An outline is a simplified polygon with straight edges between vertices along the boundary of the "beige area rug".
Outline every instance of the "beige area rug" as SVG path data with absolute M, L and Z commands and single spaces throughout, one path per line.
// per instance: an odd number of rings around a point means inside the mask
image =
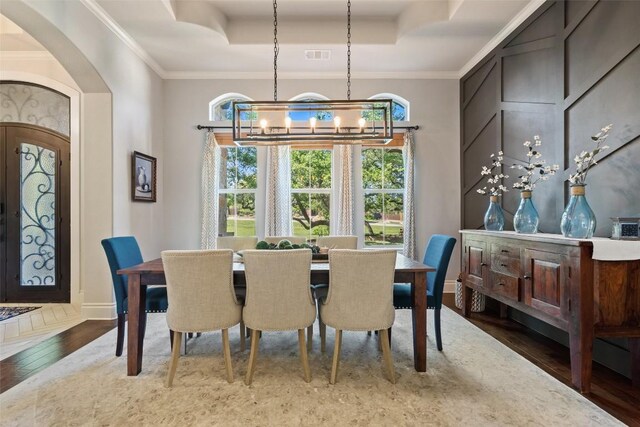
M 163 386 L 169 359 L 169 342 L 164 315 L 149 315 L 143 371 L 138 377 L 126 377 L 126 357 L 115 358 L 115 330 L 109 333 L 0 396 L 0 425 L 63 425 L 327 425 L 529 425 L 554 426 L 621 425 L 616 419 L 448 309 L 442 309 L 444 352 L 436 351 L 431 323 L 428 341 L 428 373 L 418 373 L 413 369 L 410 310 L 398 311 L 393 332 L 393 351 L 398 383 L 393 385 L 387 381 L 375 336 L 352 332 L 344 334 L 342 357 L 337 385 L 328 384 L 333 346 L 333 331 L 328 327 L 327 354 L 320 354 L 317 334 L 310 358 L 313 379 L 311 383 L 304 382 L 298 356 L 297 333 L 263 333 L 254 382 L 249 388 L 242 383 L 249 351 L 240 352 L 237 326 L 231 333 L 235 383 L 229 385 L 225 379 L 220 333 L 208 333 L 189 341 L 189 354 L 181 359 L 172 390 Z

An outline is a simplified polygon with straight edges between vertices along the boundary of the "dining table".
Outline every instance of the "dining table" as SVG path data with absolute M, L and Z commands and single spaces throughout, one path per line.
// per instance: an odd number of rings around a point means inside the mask
M 144 340 L 146 325 L 146 286 L 166 286 L 166 282 L 162 260 L 158 258 L 116 271 L 118 275 L 126 275 L 128 284 L 127 376 L 137 376 L 142 369 Z M 427 301 L 426 276 L 428 272 L 434 272 L 435 268 L 413 260 L 403 255 L 398 254 L 396 261 L 394 282 L 399 283 L 407 283 L 411 284 L 413 306 L 412 314 L 414 366 L 417 372 L 425 372 L 427 353 L 426 339 L 427 317 Z M 330 266 L 328 261 L 313 262 L 311 266 L 310 284 L 327 284 L 331 286 L 329 278 Z M 246 284 L 244 262 L 233 262 L 233 282 L 235 288 L 244 288 Z

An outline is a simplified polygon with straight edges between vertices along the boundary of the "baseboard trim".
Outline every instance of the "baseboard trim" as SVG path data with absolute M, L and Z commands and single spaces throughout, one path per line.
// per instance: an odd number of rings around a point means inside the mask
M 111 320 L 116 318 L 116 307 L 115 303 L 83 303 L 81 308 L 82 318 L 89 320 Z
M 444 289 L 444 293 L 455 293 L 455 288 L 456 280 L 445 280 Z

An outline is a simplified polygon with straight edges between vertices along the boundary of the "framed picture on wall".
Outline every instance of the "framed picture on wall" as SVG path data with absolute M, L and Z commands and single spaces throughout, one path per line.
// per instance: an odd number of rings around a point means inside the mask
M 132 158 L 132 199 L 135 201 L 139 201 L 156 202 L 156 195 L 157 191 L 156 182 L 156 158 L 134 151 Z

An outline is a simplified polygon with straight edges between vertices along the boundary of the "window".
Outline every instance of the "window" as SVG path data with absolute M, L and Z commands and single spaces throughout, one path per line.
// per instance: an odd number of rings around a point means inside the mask
M 394 121 L 409 121 L 409 102 L 403 98 L 393 94 L 386 94 L 382 93 L 374 96 L 368 99 L 380 99 L 384 98 L 392 100 L 392 116 Z M 382 120 L 382 113 L 378 111 L 376 112 L 363 112 L 362 116 L 368 121 L 378 121 Z
M 398 247 L 403 244 L 403 211 L 404 173 L 403 154 L 401 148 L 362 148 L 362 178 L 364 194 L 364 202 L 365 210 L 364 214 L 365 246 L 379 246 Z
M 255 218 L 255 204 L 257 184 L 257 150 L 253 147 L 222 146 L 221 151 L 221 167 L 219 209 L 219 224 L 218 235 L 223 236 L 256 236 Z
M 233 93 L 229 93 L 220 96 L 212 101 L 210 104 L 210 121 L 231 121 L 233 118 L 233 101 L 251 101 L 251 99 L 241 94 Z M 252 117 L 252 114 L 248 112 L 243 112 L 241 115 L 241 120 L 247 120 L 256 119 L 256 117 Z
M 333 113 L 329 111 L 315 110 L 310 110 L 308 111 L 295 111 L 289 113 L 289 117 L 294 121 L 309 121 L 310 118 L 315 117 L 319 121 L 333 121 Z M 304 93 L 294 97 L 289 100 L 292 101 L 302 101 L 306 102 L 308 101 L 327 100 L 329 99 L 319 94 L 311 93 Z M 318 107 L 322 107 L 319 104 Z
M 291 178 L 293 235 L 298 236 L 303 236 L 310 240 L 315 240 L 316 236 L 329 235 L 330 229 L 330 210 L 332 155 L 331 150 L 306 149 L 291 149 Z

